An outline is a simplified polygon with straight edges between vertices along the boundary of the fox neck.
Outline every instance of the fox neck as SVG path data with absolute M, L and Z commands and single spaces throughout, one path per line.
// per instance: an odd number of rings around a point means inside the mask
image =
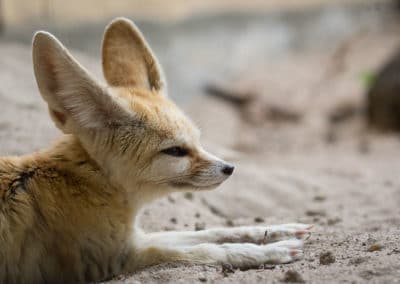
M 79 139 L 73 135 L 65 135 L 60 139 L 58 140 L 52 148 L 44 152 L 44 155 L 48 157 L 57 164 L 62 167 L 66 167 L 73 171 L 76 174 L 87 179 L 87 180 L 91 185 L 91 192 L 88 194 L 102 194 L 106 192 L 117 199 L 124 200 L 123 204 L 129 213 L 130 211 L 133 219 L 135 217 L 142 206 L 156 197 L 153 198 L 147 194 L 149 192 L 147 187 L 139 183 L 135 184 L 131 184 L 131 188 L 124 188 L 123 184 L 118 181 L 112 179 L 107 171 L 94 159 L 90 155 L 82 145 Z M 97 173 L 94 178 L 92 174 L 96 172 Z

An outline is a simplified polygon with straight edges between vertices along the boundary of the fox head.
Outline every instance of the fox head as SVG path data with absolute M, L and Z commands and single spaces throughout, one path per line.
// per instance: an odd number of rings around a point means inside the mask
M 62 44 L 52 35 L 46 32 L 36 32 L 33 41 L 33 65 L 38 86 L 43 99 L 47 102 L 50 114 L 57 127 L 65 133 L 75 135 L 92 159 L 97 163 L 111 182 L 129 191 L 134 191 L 146 196 L 156 195 L 176 190 L 190 190 L 211 189 L 219 185 L 232 174 L 234 167 L 228 163 L 206 152 L 200 144 L 200 132 L 191 121 L 167 96 L 166 84 L 161 67 L 141 33 L 130 20 L 119 18 L 110 23 L 105 32 L 102 47 L 102 61 L 103 71 L 107 84 L 103 85 L 95 80 L 70 54 Z

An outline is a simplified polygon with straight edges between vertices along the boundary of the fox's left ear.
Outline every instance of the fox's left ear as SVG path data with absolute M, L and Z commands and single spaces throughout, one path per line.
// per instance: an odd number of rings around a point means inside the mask
M 119 87 L 141 87 L 149 90 L 164 91 L 166 84 L 162 70 L 156 58 L 152 52 L 148 44 L 139 30 L 131 21 L 125 18 L 117 18 L 110 23 L 106 28 L 103 40 L 102 49 L 102 58 L 103 72 L 106 80 L 110 86 Z

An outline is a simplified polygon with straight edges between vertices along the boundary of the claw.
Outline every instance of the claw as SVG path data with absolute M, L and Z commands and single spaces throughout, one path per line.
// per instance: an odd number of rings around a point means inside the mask
M 295 256 L 301 253 L 301 250 L 297 249 L 292 249 L 291 251 L 290 249 L 290 254 L 291 256 Z
M 301 250 L 290 250 L 290 252 L 289 253 L 293 261 L 299 260 L 303 258 L 303 251 Z
M 266 244 L 267 244 L 267 242 L 268 230 L 266 230 L 264 234 L 263 242 L 261 243 Z
M 295 235 L 297 239 L 302 239 L 303 237 L 307 232 L 308 231 L 302 230 L 301 231 L 297 231 L 296 230 Z
M 307 230 L 311 230 L 314 226 L 314 224 L 310 224 L 306 229 Z
M 303 230 L 295 232 L 295 235 L 297 239 L 303 239 L 308 240 L 311 236 L 311 232 L 310 232 L 307 230 Z M 304 237 L 306 234 L 307 236 L 304 239 Z

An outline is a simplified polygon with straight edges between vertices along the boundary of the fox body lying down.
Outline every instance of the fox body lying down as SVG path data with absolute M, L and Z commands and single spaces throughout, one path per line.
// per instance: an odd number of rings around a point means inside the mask
M 75 60 L 55 37 L 45 32 L 37 32 L 33 41 L 33 60 L 35 75 L 41 95 L 47 103 L 51 117 L 64 136 L 49 149 L 22 157 L 0 157 L 0 283 L 70 283 L 98 281 L 163 262 L 179 261 L 214 264 L 229 263 L 237 267 L 248 267 L 270 262 L 286 263 L 302 257 L 302 239 L 311 227 L 303 224 L 290 224 L 262 227 L 244 227 L 225 229 L 213 229 L 196 232 L 166 232 L 146 234 L 134 225 L 139 210 L 147 203 L 174 191 L 213 189 L 232 174 L 233 166 L 208 153 L 200 146 L 198 128 L 167 98 L 165 81 L 160 67 L 147 43 L 133 23 L 126 19 L 115 19 L 106 29 L 102 49 L 103 71 L 108 86 L 101 85 Z

